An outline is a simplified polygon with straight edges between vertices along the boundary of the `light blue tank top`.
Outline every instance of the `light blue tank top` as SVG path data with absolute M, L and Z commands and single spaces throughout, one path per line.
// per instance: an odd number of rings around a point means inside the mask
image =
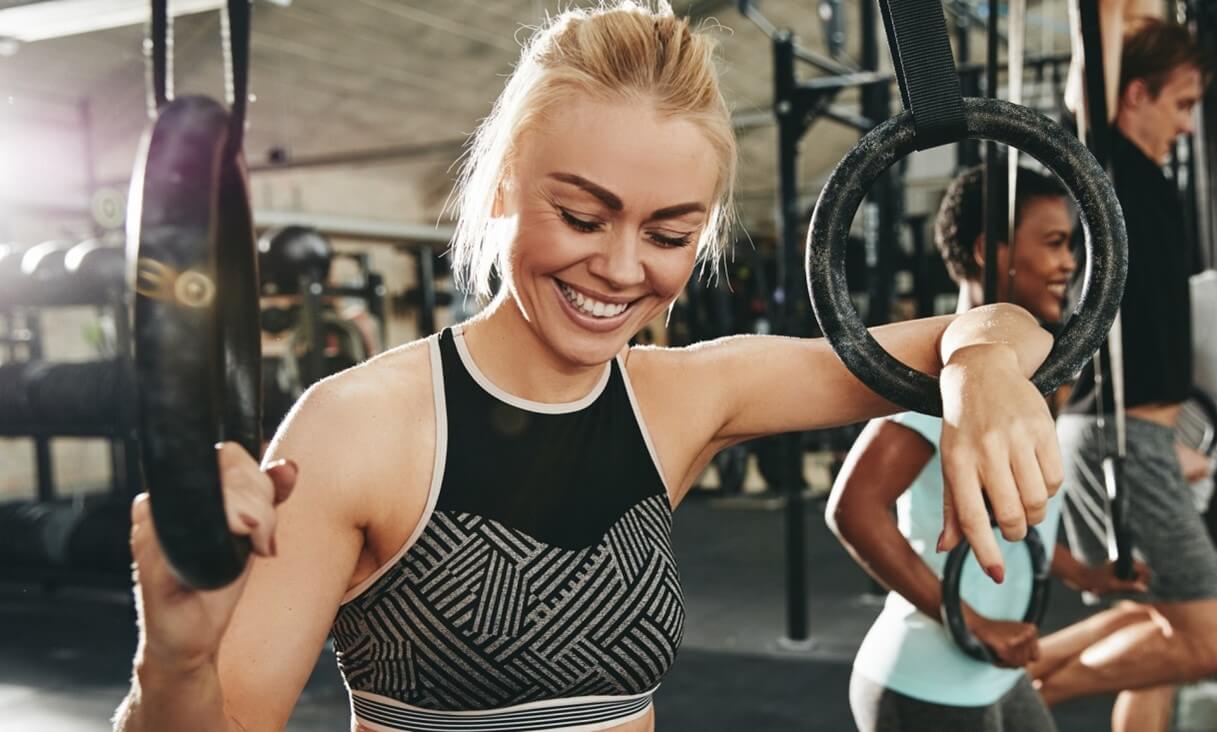
M 999 700 L 1024 675 L 1024 670 L 1000 668 L 971 659 L 959 651 L 940 622 L 923 614 L 898 593 L 890 592 L 883 609 L 863 641 L 854 663 L 855 673 L 902 694 L 936 704 L 959 706 L 986 706 Z M 936 552 L 936 541 L 942 529 L 943 482 L 938 450 L 942 423 L 941 419 L 907 411 L 889 419 L 917 432 L 933 445 L 936 452 L 897 503 L 898 527 L 924 562 L 940 577 L 948 554 Z M 996 619 L 1020 620 L 1026 609 L 1032 582 L 1031 562 L 1023 544 L 1008 542 L 997 536 L 1006 566 L 1005 580 L 1000 586 L 986 576 L 973 556 L 968 557 L 962 574 L 961 595 L 981 615 Z M 1049 502 L 1046 518 L 1037 528 L 1048 551 L 1053 551 L 1064 491 L 1060 491 Z

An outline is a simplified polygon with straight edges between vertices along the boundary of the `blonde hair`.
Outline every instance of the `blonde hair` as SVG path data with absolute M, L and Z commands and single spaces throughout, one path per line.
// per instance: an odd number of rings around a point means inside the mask
M 570 9 L 548 20 L 523 47 L 519 62 L 491 111 L 471 137 L 457 182 L 455 198 L 459 211 L 450 255 L 458 289 L 489 298 L 493 271 L 499 269 L 507 245 L 492 216 L 495 199 L 523 134 L 541 119 L 553 104 L 577 92 L 601 99 L 651 102 L 660 114 L 690 120 L 700 128 L 720 156 L 719 175 L 713 207 L 698 242 L 698 257 L 704 267 L 717 267 L 731 229 L 737 150 L 728 109 L 719 89 L 714 61 L 715 42 L 708 34 L 691 30 L 686 19 L 676 18 L 666 0 L 661 0 L 652 8 L 630 0 L 621 0 L 591 9 Z

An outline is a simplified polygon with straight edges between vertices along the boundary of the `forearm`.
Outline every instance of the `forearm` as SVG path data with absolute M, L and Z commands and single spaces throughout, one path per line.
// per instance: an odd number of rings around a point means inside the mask
M 901 595 L 923 613 L 936 620 L 940 619 L 941 596 L 941 582 L 910 545 L 906 537 L 902 534 L 888 511 L 878 507 L 868 510 L 851 511 L 848 515 L 839 511 L 830 524 L 844 547 L 867 573 L 887 588 Z
M 1138 17 L 1161 14 L 1162 3 L 1157 0 L 1099 0 L 1099 17 L 1108 121 L 1114 121 L 1117 109 L 1119 76 L 1124 33 L 1130 21 Z M 1076 13 L 1077 5 L 1071 2 L 1069 12 L 1073 53 L 1067 79 L 1065 94 L 1065 105 L 1082 123 L 1084 91 L 1084 63 L 1080 19 Z M 1156 3 L 1159 9 L 1153 10 L 1148 7 Z
M 221 686 L 215 664 L 208 664 L 191 670 L 173 671 L 160 667 L 156 663 L 144 660 L 137 662 L 131 690 L 116 714 L 114 728 L 118 732 L 148 732 L 173 729 L 177 732 L 246 732 L 226 714 Z
M 1074 589 L 1083 590 L 1087 589 L 1089 567 L 1075 558 L 1069 550 L 1060 544 L 1055 544 L 1050 569 L 1051 574 Z
M 975 308 L 956 317 L 940 336 L 939 351 L 943 365 L 952 363 L 967 350 L 982 346 L 996 346 L 1010 349 L 1024 375 L 1030 377 L 1046 358 L 1053 344 L 1052 338 L 1026 310 L 1006 303 Z

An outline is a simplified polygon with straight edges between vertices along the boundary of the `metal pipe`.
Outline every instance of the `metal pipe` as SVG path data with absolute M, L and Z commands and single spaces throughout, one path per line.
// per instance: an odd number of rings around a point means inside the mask
M 778 124 L 778 150 L 779 184 L 776 249 L 777 285 L 774 291 L 775 333 L 794 334 L 792 319 L 794 297 L 802 287 L 798 234 L 799 216 L 797 190 L 797 170 L 798 144 L 804 130 L 795 96 L 797 86 L 794 73 L 794 42 L 788 30 L 773 34 L 774 84 L 775 111 Z M 805 545 L 805 508 L 801 480 L 801 455 L 797 432 L 779 436 L 778 451 L 782 485 L 776 487 L 784 494 L 787 640 L 797 643 L 806 641 L 808 634 Z

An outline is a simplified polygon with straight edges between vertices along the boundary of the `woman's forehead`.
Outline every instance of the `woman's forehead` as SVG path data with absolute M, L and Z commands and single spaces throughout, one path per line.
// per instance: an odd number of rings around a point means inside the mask
M 602 102 L 575 97 L 572 102 L 559 104 L 521 136 L 516 163 L 518 173 L 537 182 L 556 173 L 569 173 L 591 181 L 617 194 L 630 206 L 633 199 L 645 199 L 648 203 L 659 197 L 677 202 L 700 201 L 709 205 L 717 187 L 721 167 L 718 153 L 703 130 L 693 121 L 685 117 L 661 115 L 648 103 Z

